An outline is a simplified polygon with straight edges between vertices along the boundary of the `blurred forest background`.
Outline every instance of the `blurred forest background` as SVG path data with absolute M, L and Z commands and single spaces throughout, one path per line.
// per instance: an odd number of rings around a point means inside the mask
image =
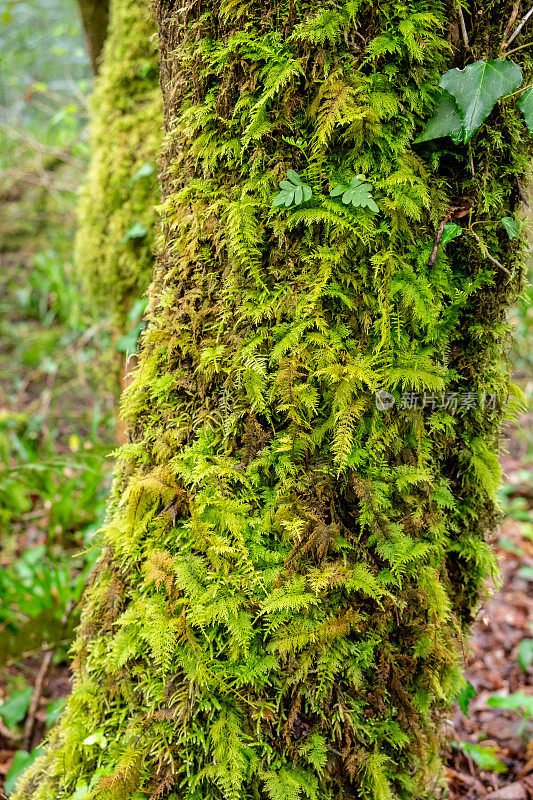
M 111 477 L 117 402 L 116 348 L 110 320 L 99 318 L 86 305 L 72 257 L 76 201 L 88 160 L 88 100 L 93 80 L 75 0 L 0 0 L 0 787 L 8 797 L 19 773 L 32 761 L 44 736 L 56 719 L 70 687 L 68 655 L 86 577 L 99 552 L 96 533 L 103 518 Z M 533 666 L 532 600 L 533 572 L 533 415 L 524 408 L 505 432 L 502 460 L 506 479 L 501 491 L 502 527 L 496 546 L 504 584 L 481 611 L 472 642 L 465 646 L 467 684 L 451 721 L 447 778 L 450 798 L 491 797 L 495 800 L 526 800 L 533 797 Z M 515 378 L 530 404 L 533 394 L 533 291 L 528 287 L 513 312 L 514 341 L 509 347 Z M 131 351 L 139 327 L 132 322 Z

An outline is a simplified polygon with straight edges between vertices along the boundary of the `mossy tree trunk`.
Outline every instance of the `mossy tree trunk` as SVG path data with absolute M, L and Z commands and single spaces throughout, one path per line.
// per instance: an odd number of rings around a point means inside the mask
M 528 135 L 505 100 L 468 147 L 444 143 L 412 145 L 432 109 L 440 73 L 474 59 L 496 57 L 512 7 L 500 1 L 471 6 L 469 53 L 455 41 L 457 4 L 422 0 L 265 2 L 157 0 L 167 132 L 163 160 L 163 238 L 152 288 L 140 363 L 123 403 L 133 442 L 123 447 L 100 561 L 87 595 L 76 647 L 74 691 L 60 725 L 14 797 L 24 799 L 169 797 L 178 800 L 383 800 L 431 797 L 437 792 L 439 720 L 460 685 L 460 639 L 467 630 L 493 560 L 485 538 L 494 529 L 499 428 L 510 387 L 503 355 L 507 335 L 506 311 L 521 282 L 521 246 L 490 223 L 482 227 L 494 263 L 468 232 L 430 259 L 440 220 L 466 209 L 471 223 L 498 219 L 518 207 L 518 183 L 530 154 Z M 350 208 L 327 196 L 330 186 L 365 173 L 380 212 Z M 313 200 L 282 211 L 271 206 L 279 182 L 292 167 L 312 186 Z M 397 403 L 386 411 L 376 407 L 375 392 L 392 392 Z M 426 408 L 413 398 L 426 392 Z M 455 413 L 451 393 L 461 400 Z
M 136 0 L 111 0 L 109 32 L 103 52 L 100 73 L 96 78 L 90 113 L 90 162 L 79 205 L 75 260 L 89 303 L 99 312 L 112 317 L 117 368 L 123 382 L 132 365 L 132 360 L 125 368 L 124 351 L 135 352 L 135 337 L 142 309 L 141 300 L 149 285 L 153 265 L 156 207 L 161 201 L 157 160 L 163 137 L 163 104 L 160 90 L 156 25 L 147 3 Z M 124 440 L 123 426 L 119 422 L 119 440 Z
M 86 38 L 89 56 L 94 73 L 98 73 L 100 56 L 106 37 L 109 18 L 109 0 L 77 0 L 84 29 Z

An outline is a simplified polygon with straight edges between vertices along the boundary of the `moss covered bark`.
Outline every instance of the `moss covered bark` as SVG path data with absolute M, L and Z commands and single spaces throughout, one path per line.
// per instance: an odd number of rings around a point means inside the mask
M 517 182 L 531 153 L 528 135 L 507 100 L 501 103 L 468 149 L 448 143 L 412 145 L 433 107 L 432 95 L 442 72 L 466 60 L 455 39 L 456 3 L 419 0 L 261 2 L 183 3 L 158 0 L 166 120 L 163 240 L 154 278 L 139 367 L 123 401 L 133 442 L 123 447 L 100 562 L 87 593 L 76 647 L 74 692 L 46 751 L 19 787 L 15 800 L 166 797 L 176 800 L 411 800 L 438 795 L 439 719 L 460 686 L 460 640 L 467 630 L 493 560 L 485 540 L 494 527 L 499 427 L 510 388 L 505 363 L 506 311 L 521 282 L 521 245 L 492 224 L 477 227 L 497 265 L 466 232 L 429 264 L 439 222 L 452 212 L 461 224 L 498 219 L 518 206 Z M 511 7 L 496 0 L 471 8 L 469 59 L 496 56 Z M 346 207 L 326 195 L 330 185 L 363 173 L 372 182 L 379 213 Z M 307 206 L 279 211 L 271 202 L 289 167 L 307 178 L 315 197 Z M 375 392 L 392 392 L 397 404 L 383 412 L 376 407 Z M 426 393 L 426 408 L 413 404 L 412 392 Z M 458 392 L 459 407 L 442 400 Z
M 97 77 L 91 107 L 91 157 L 88 172 L 79 207 L 79 224 L 76 243 L 76 260 L 87 292 L 102 309 L 112 313 L 116 327 L 123 331 L 132 304 L 148 288 L 153 262 L 155 207 L 161 200 L 157 172 L 157 158 L 163 135 L 163 111 L 159 80 L 156 26 L 148 4 L 134 0 L 111 0 L 109 33 L 103 52 L 100 73 Z

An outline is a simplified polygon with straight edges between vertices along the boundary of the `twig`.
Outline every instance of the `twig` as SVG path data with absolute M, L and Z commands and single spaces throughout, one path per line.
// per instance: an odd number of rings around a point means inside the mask
M 469 41 L 462 9 L 460 4 L 460 0 L 457 5 L 459 16 L 461 31 L 463 39 L 464 44 L 466 49 L 469 49 Z
M 533 13 L 533 5 L 525 16 L 524 16 L 512 35 L 506 43 L 505 48 L 511 44 L 527 22 Z
M 527 210 L 530 211 L 531 209 L 525 192 L 517 177 L 517 183 L 519 195 Z
M 20 741 L 22 738 L 22 734 L 17 733 L 10 730 L 5 726 L 1 718 L 0 719 L 0 735 L 4 738 L 10 740 L 14 742 Z
M 516 0 L 511 15 L 505 28 L 500 49 L 500 51 L 507 47 L 507 38 L 510 33 L 513 26 L 516 20 L 520 6 L 521 0 Z
M 24 729 L 22 748 L 24 750 L 29 751 L 35 718 L 41 695 L 44 679 L 52 661 L 53 651 L 49 650 L 45 655 L 38 673 Z
M 533 46 L 533 42 L 529 42 L 529 43 L 524 44 L 510 50 L 506 51 L 506 55 L 508 56 L 519 51 L 530 47 Z
M 438 250 L 439 245 L 443 235 L 445 225 L 448 221 L 450 216 L 450 212 L 448 212 L 446 216 L 441 220 L 438 227 L 433 249 L 426 266 L 430 268 L 434 265 L 436 258 Z
M 484 256 L 501 269 L 505 271 L 511 280 L 512 276 L 508 269 L 499 261 L 490 254 L 478 235 L 470 228 L 470 232 L 475 239 L 478 243 L 482 251 Z

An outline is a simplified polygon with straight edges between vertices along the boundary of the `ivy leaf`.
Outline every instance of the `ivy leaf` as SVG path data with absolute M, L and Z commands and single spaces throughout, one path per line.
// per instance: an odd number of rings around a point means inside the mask
M 510 239 L 519 238 L 519 226 L 515 219 L 511 217 L 505 217 L 501 220 L 508 234 Z
M 529 638 L 530 639 L 522 639 L 518 648 L 518 662 L 521 669 L 524 673 L 527 673 L 529 667 L 533 661 L 533 639 Z
M 461 747 L 481 769 L 494 772 L 503 773 L 508 771 L 507 765 L 496 756 L 493 748 L 477 745 L 473 745 L 467 742 L 462 742 Z
M 517 103 L 517 107 L 522 111 L 527 126 L 531 134 L 533 135 L 533 89 L 531 88 L 525 91 L 520 97 Z
M 463 142 L 467 143 L 473 134 L 489 115 L 498 99 L 506 94 L 515 91 L 522 81 L 522 73 L 519 67 L 512 61 L 499 59 L 486 62 L 479 61 L 462 69 L 451 69 L 442 76 L 439 83 L 440 87 L 448 92 L 456 101 L 463 122 Z
M 468 708 L 470 700 L 476 697 L 476 691 L 470 681 L 467 681 L 465 686 L 459 691 L 457 697 L 457 701 L 461 710 L 466 717 L 469 718 Z
M 462 227 L 454 223 L 445 223 L 443 230 L 443 234 L 441 240 L 441 244 L 443 247 L 449 242 L 458 237 L 462 235 Z
M 155 170 L 152 164 L 145 162 L 135 173 L 130 180 L 130 184 L 133 184 L 142 178 L 149 176 L 153 174 Z
M 346 205 L 351 205 L 354 207 L 368 208 L 376 213 L 379 212 L 379 208 L 372 197 L 371 193 L 372 189 L 372 185 L 367 183 L 364 175 L 359 175 L 352 178 L 348 185 L 341 184 L 332 188 L 330 192 L 330 197 L 336 197 L 341 196 L 342 202 Z
M 0 717 L 2 717 L 7 727 L 11 729 L 15 725 L 23 720 L 27 713 L 33 692 L 32 687 L 28 687 L 15 693 L 6 701 L 0 707 Z
M 414 141 L 414 143 L 422 143 L 433 139 L 445 137 L 449 135 L 455 144 L 462 142 L 464 133 L 463 130 L 461 116 L 456 103 L 452 96 L 444 90 L 442 93 L 434 115 L 427 124 L 425 129 Z
M 279 185 L 281 190 L 278 195 L 274 198 L 272 205 L 275 207 L 283 205 L 288 208 L 292 205 L 298 205 L 311 199 L 312 195 L 312 190 L 310 186 L 302 181 L 297 173 L 293 169 L 287 171 L 287 179 L 281 181 Z
M 136 222 L 128 228 L 122 240 L 122 243 L 126 243 L 128 240 L 140 239 L 145 237 L 148 232 L 145 226 L 138 222 Z

